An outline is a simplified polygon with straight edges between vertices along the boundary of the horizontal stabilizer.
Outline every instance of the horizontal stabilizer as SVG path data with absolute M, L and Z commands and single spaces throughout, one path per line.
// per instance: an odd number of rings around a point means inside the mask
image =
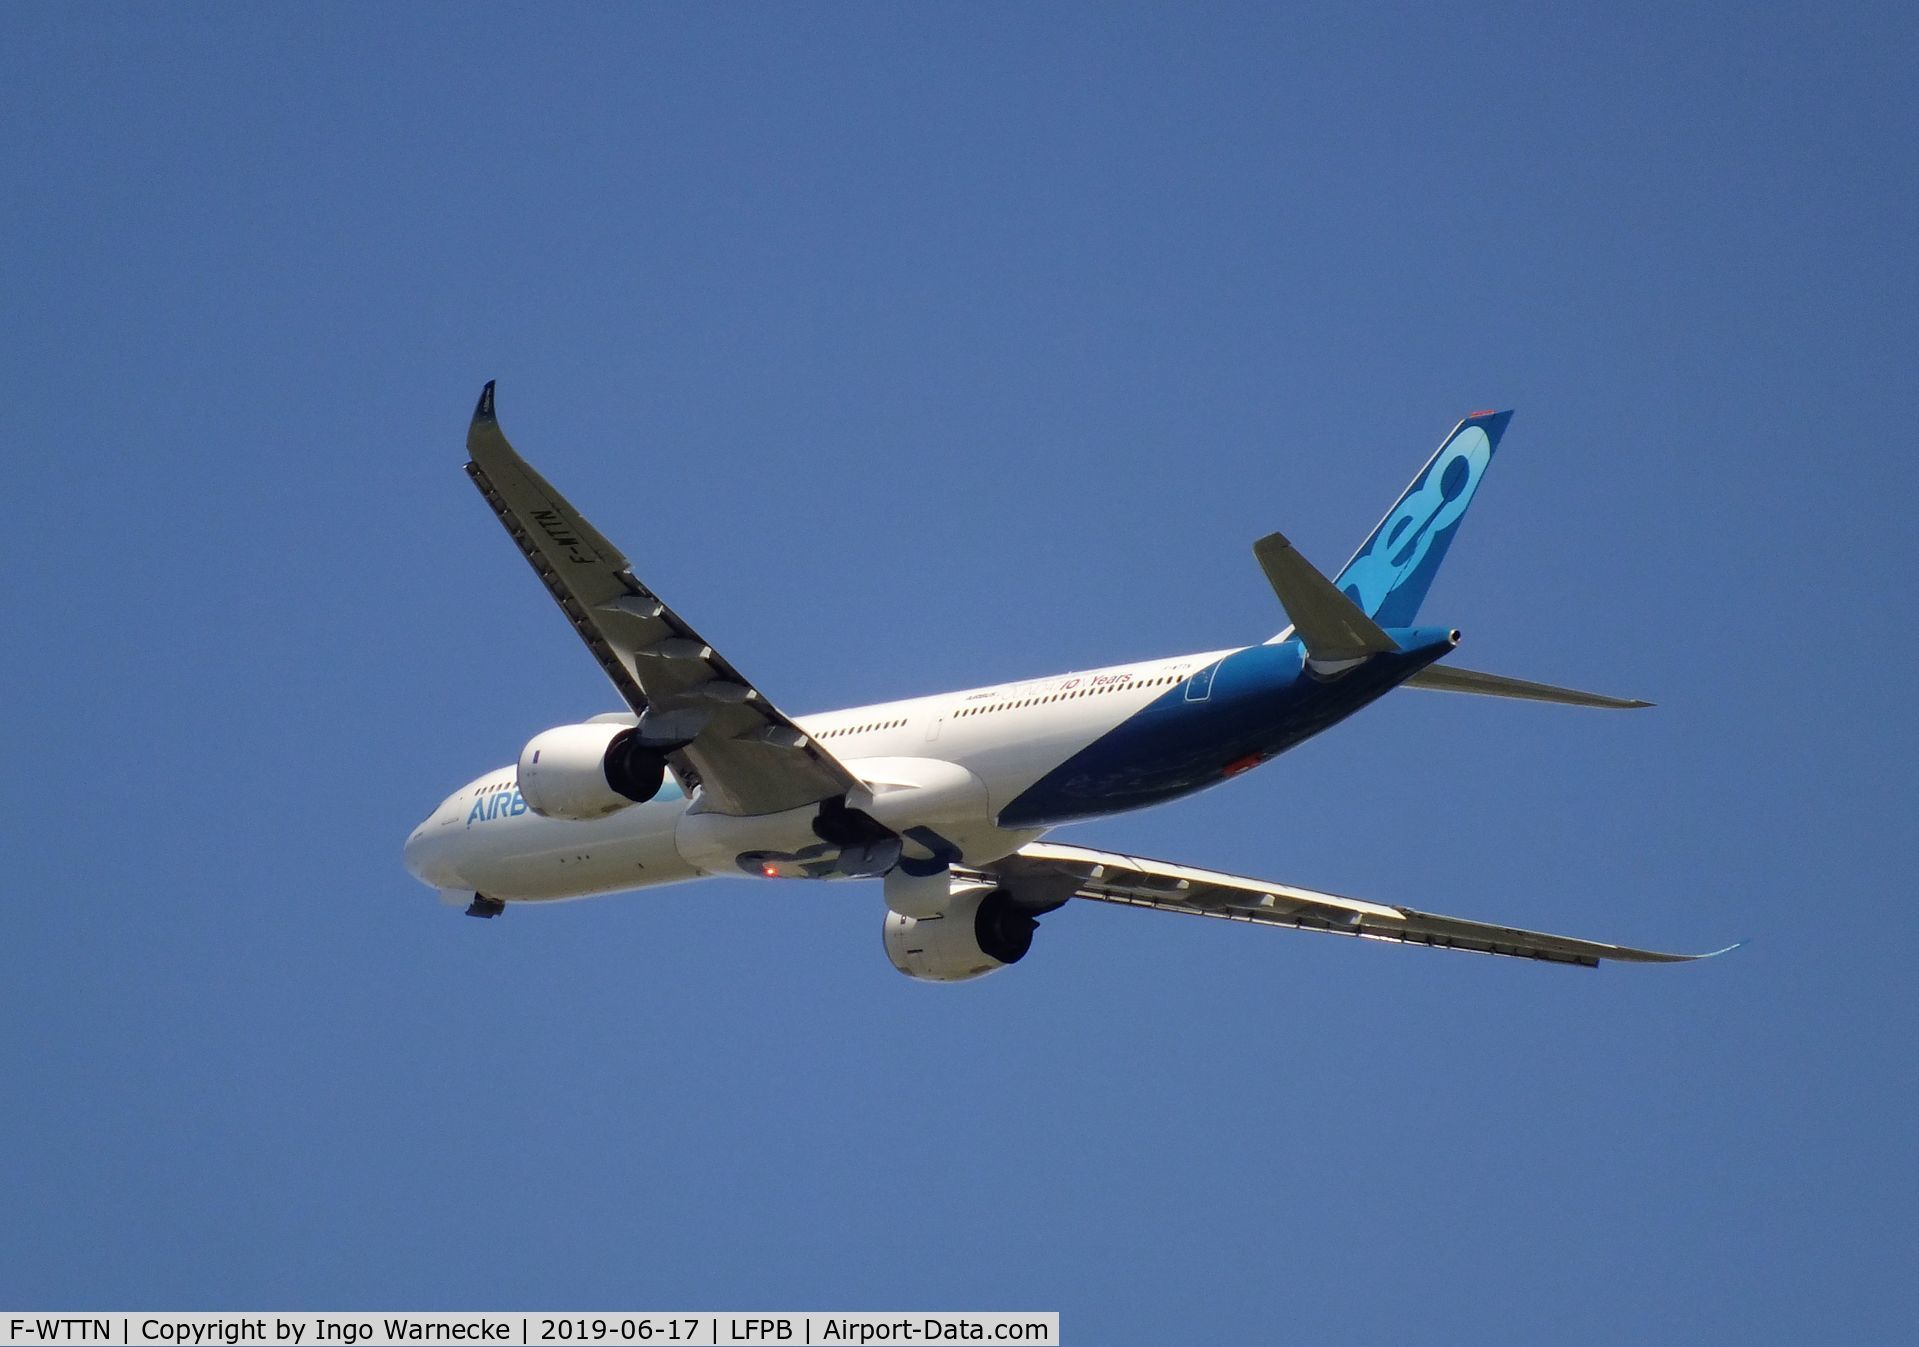
M 1392 638 L 1334 584 L 1305 560 L 1282 534 L 1272 533 L 1254 543 L 1254 553 L 1293 625 L 1293 635 L 1303 643 L 1310 658 L 1321 661 L 1356 660 L 1369 654 L 1395 651 L 1399 648 Z
M 1635 699 L 1623 699 L 1600 694 L 1470 670 L 1451 665 L 1430 665 L 1409 677 L 1403 685 L 1434 690 L 1537 701 L 1578 706 L 1617 709 L 1649 708 L 1653 703 Z

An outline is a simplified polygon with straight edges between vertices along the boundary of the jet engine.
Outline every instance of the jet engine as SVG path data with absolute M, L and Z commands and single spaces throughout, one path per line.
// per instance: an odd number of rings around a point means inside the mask
M 1021 960 L 1029 950 L 1038 924 L 1032 909 L 1015 902 L 1005 890 L 981 883 L 954 881 L 951 898 L 939 915 L 913 918 L 888 911 L 883 926 L 883 942 L 890 962 L 901 972 L 916 979 L 937 982 L 957 982 L 979 977 Z
M 543 817 L 575 821 L 594 820 L 655 797 L 664 782 L 665 758 L 662 752 L 639 743 L 635 727 L 616 723 L 587 723 L 556 727 L 534 737 L 525 747 L 518 761 L 518 788 L 528 807 Z

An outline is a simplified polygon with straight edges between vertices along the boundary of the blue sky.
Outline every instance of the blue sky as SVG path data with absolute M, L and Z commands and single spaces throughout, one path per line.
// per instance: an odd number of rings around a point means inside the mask
M 47 1308 L 1059 1308 L 1070 1341 L 1884 1342 L 1915 1327 L 1909 586 L 1916 22 L 1908 6 L 1316 8 L 1080 6 L 408 8 L 16 6 L 0 56 L 0 385 L 6 395 L 4 898 L 0 913 L 0 1302 Z M 1489 405 L 1519 410 L 1424 615 L 1464 629 L 1466 665 L 1652 698 L 1658 710 L 1618 716 L 1404 692 L 1252 776 L 1191 800 L 1061 836 L 1432 909 L 1668 949 L 1755 943 L 1710 965 L 1583 972 L 1099 909 L 1054 914 L 1022 966 L 963 989 L 913 985 L 884 962 L 877 891 L 726 882 L 464 921 L 400 871 L 403 836 L 447 790 L 615 698 L 460 474 L 465 417 L 489 377 L 508 433 L 730 658 L 795 713 L 1262 638 L 1282 623 L 1248 546 L 1275 527 L 1335 568 L 1459 415 Z

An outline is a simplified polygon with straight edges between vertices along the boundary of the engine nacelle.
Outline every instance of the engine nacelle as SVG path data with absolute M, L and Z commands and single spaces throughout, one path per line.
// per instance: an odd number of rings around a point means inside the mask
M 1005 891 L 987 884 L 955 881 L 946 910 L 938 916 L 910 917 L 888 911 L 883 926 L 883 940 L 888 958 L 896 969 L 918 980 L 953 982 L 973 979 L 1019 961 L 1029 950 L 1038 924 L 1030 909 L 1015 903 Z
M 536 735 L 523 750 L 518 763 L 518 788 L 528 807 L 543 817 L 574 821 L 598 819 L 656 796 L 664 781 L 665 755 L 639 744 L 634 726 L 603 722 L 561 726 Z

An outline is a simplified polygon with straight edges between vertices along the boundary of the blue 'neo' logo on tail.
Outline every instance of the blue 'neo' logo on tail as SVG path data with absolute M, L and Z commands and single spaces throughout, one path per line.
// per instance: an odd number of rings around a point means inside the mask
M 1410 627 L 1512 413 L 1502 411 L 1499 415 L 1468 420 L 1450 436 L 1336 579 L 1335 585 L 1383 627 Z

